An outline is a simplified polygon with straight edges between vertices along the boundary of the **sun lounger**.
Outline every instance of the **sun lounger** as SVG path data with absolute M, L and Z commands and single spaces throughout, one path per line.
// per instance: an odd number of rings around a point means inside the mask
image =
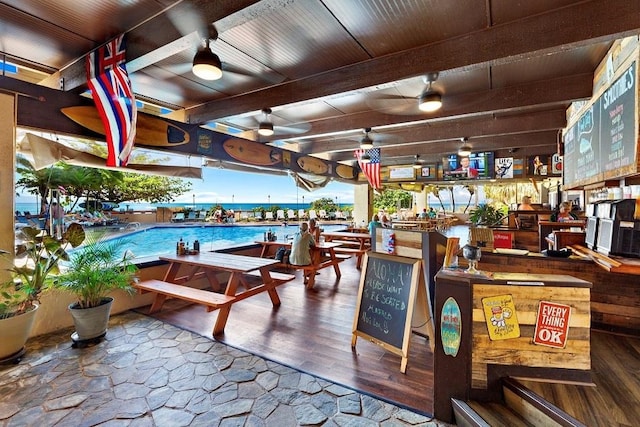
M 184 222 L 185 220 L 185 214 L 182 212 L 177 212 L 179 213 L 174 213 L 171 219 L 171 222 Z

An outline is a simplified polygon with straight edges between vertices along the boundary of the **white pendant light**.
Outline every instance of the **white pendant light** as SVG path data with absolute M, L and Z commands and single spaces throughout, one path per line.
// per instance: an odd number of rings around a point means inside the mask
M 467 142 L 467 138 L 461 138 L 462 144 L 459 149 L 458 151 L 458 155 L 462 157 L 466 157 L 470 156 L 472 152 L 472 148 Z
M 263 116 L 263 120 L 259 123 L 258 134 L 262 136 L 272 136 L 274 133 L 274 129 L 273 124 L 270 119 L 270 115 L 272 111 L 269 107 L 262 110 Z
M 442 107 L 442 95 L 436 90 L 432 89 L 432 85 L 434 81 L 436 81 L 438 77 L 438 73 L 430 73 L 424 77 L 424 81 L 428 85 L 418 98 L 418 107 L 421 111 L 428 112 L 432 112 L 436 111 Z
M 196 76 L 205 80 L 216 80 L 222 78 L 222 66 L 219 57 L 211 51 L 210 44 L 210 40 L 207 40 L 205 47 L 200 48 L 194 57 L 193 62 L 192 71 Z

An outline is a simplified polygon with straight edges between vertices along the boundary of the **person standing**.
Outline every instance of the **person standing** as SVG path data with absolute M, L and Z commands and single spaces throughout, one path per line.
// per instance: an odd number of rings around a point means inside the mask
M 308 230 L 310 234 L 314 237 L 315 242 L 319 242 L 320 240 L 321 229 L 320 228 L 317 224 L 317 220 L 315 218 L 311 218 L 308 223 Z
M 381 227 L 382 225 L 377 214 L 373 214 L 372 219 L 368 225 L 368 228 L 369 232 L 372 236 L 373 237 L 375 227 Z
M 53 227 L 53 233 L 56 238 L 61 239 L 64 231 L 64 223 L 65 213 L 64 208 L 55 201 L 51 203 L 50 211 Z
M 308 225 L 306 222 L 302 222 L 298 231 L 294 236 L 289 257 L 289 263 L 293 265 L 300 266 L 310 265 L 312 263 L 311 250 L 315 245 L 315 240 L 308 230 Z M 308 283 L 309 272 L 304 271 L 304 284 Z

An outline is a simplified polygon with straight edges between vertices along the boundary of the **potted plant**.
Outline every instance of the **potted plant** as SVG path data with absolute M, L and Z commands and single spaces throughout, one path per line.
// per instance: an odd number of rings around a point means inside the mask
M 505 216 L 502 210 L 493 206 L 489 204 L 480 204 L 477 208 L 470 213 L 469 217 L 469 221 L 475 226 L 494 227 L 500 225 Z
M 120 289 L 131 293 L 135 289 L 131 286 L 135 278 L 137 267 L 132 262 L 133 256 L 130 251 L 123 251 L 127 243 L 127 240 L 106 240 L 104 233 L 92 233 L 87 238 L 86 244 L 82 246 L 79 250 L 71 255 L 66 271 L 55 278 L 54 287 L 73 293 L 77 300 L 69 306 L 76 330 L 72 336 L 74 343 L 97 339 L 98 340 L 106 334 L 113 298 L 109 295 L 112 291 Z
M 59 240 L 42 232 L 42 230 L 30 227 L 24 227 L 16 234 L 20 241 L 15 257 L 6 257 L 10 262 L 10 279 L 0 284 L 0 360 L 18 360 L 24 353 L 24 346 L 30 334 L 41 294 L 46 288 L 54 275 L 59 274 L 59 262 L 68 260 L 69 256 L 66 248 L 70 245 L 77 248 L 84 240 L 85 236 L 83 228 L 77 224 L 71 224 Z

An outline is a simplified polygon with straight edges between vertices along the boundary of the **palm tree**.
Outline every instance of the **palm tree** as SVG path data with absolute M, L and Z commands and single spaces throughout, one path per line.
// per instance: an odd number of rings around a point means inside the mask
M 20 176 L 16 183 L 17 188 L 23 188 L 31 194 L 40 196 L 40 214 L 43 214 L 47 203 L 47 199 L 49 195 L 50 188 L 54 188 L 64 182 L 61 169 L 55 166 L 44 169 L 36 170 L 35 168 L 27 158 L 21 155 L 17 155 L 16 160 L 16 171 Z

